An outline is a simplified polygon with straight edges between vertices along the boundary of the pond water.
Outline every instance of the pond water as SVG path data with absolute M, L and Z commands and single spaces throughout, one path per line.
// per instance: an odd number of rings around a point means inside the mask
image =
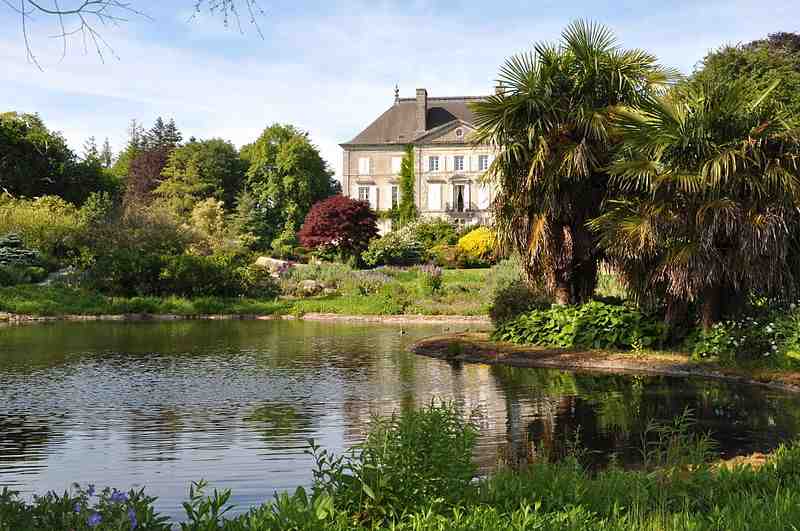
M 236 321 L 212 322 L 188 321 L 165 323 L 70 323 L 0 328 L 0 484 L 27 493 L 66 489 L 75 481 L 125 489 L 142 486 L 159 498 L 158 509 L 179 518 L 190 481 L 205 478 L 213 487 L 234 489 L 232 501 L 242 510 L 270 499 L 274 492 L 310 483 L 312 462 L 305 452 L 309 437 L 337 452 L 360 440 L 372 413 L 386 414 L 426 404 L 434 397 L 457 401 L 467 414 L 476 414 L 482 431 L 475 457 L 486 471 L 501 459 L 516 460 L 532 448 L 548 448 L 553 454 L 577 437 L 599 462 L 613 453 L 625 464 L 638 460 L 642 431 L 651 419 L 668 421 L 689 407 L 696 413 L 699 429 L 711 431 L 725 456 L 769 449 L 799 433 L 800 399 L 760 388 L 697 379 L 579 374 L 562 371 L 451 364 L 410 354 L 406 348 L 416 339 L 444 331 L 442 326 L 420 325 L 405 327 L 332 323 Z

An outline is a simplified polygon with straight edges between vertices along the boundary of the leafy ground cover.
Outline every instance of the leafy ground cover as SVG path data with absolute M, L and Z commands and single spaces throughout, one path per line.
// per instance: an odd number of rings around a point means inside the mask
M 208 492 L 203 481 L 191 486 L 181 530 L 365 530 L 370 529 L 421 530 L 660 530 L 797 529 L 800 519 L 800 444 L 790 443 L 756 464 L 743 459 L 727 464 L 714 462 L 714 442 L 707 435 L 694 433 L 690 411 L 666 425 L 652 424 L 642 448 L 643 464 L 636 470 L 625 470 L 613 465 L 597 472 L 582 464 L 586 454 L 578 445 L 559 461 L 543 460 L 519 470 L 505 468 L 487 477 L 477 478 L 477 469 L 471 458 L 477 428 L 453 405 L 435 405 L 376 421 L 365 442 L 343 455 L 335 455 L 311 443 L 308 453 L 314 458 L 313 487 L 276 495 L 274 500 L 228 520 L 230 491 Z M 171 524 L 153 510 L 153 500 L 142 490 L 125 492 L 76 486 L 70 493 L 48 493 L 27 502 L 8 490 L 0 492 L 0 530 L 167 530 Z

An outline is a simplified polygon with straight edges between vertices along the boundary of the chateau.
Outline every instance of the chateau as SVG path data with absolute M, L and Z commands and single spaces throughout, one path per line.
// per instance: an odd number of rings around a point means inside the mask
M 473 146 L 468 138 L 474 130 L 473 115 L 468 103 L 481 100 L 485 96 L 465 97 L 429 97 L 426 89 L 418 88 L 415 98 L 400 98 L 396 88 L 394 104 L 353 139 L 340 145 L 344 149 L 342 182 L 344 195 L 368 201 L 376 211 L 386 211 L 398 205 L 400 200 L 399 174 L 405 147 L 412 144 L 415 155 L 415 202 L 421 216 L 447 218 L 459 224 L 475 224 L 489 221 L 489 208 L 492 198 L 491 188 L 481 183 L 479 178 L 489 166 L 493 157 L 491 146 Z M 381 232 L 390 229 L 389 220 L 381 221 Z

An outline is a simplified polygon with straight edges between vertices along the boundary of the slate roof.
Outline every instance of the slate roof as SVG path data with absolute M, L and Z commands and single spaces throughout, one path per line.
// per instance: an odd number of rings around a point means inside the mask
M 400 99 L 353 139 L 341 146 L 354 145 L 407 144 L 422 136 L 433 129 L 454 121 L 459 120 L 473 124 L 474 116 L 468 106 L 469 102 L 480 101 L 484 96 L 469 96 L 467 97 L 428 97 L 427 122 L 427 129 L 425 133 L 417 134 L 416 129 L 416 98 L 404 98 Z

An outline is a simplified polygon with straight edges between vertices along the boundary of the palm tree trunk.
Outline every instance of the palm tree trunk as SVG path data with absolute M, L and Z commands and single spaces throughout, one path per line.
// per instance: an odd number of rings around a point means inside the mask
M 720 319 L 722 307 L 721 302 L 721 290 L 719 286 L 708 286 L 703 292 L 701 315 L 701 321 L 704 331 L 708 332 Z
M 688 301 L 684 299 L 679 299 L 671 295 L 667 294 L 666 301 L 665 324 L 667 328 L 667 339 L 671 344 L 678 339 L 678 334 L 681 326 L 686 324 L 688 320 Z
M 555 281 L 556 283 L 553 295 L 554 295 L 554 302 L 559 305 L 568 305 L 572 303 L 572 293 L 570 283 L 563 279 Z

